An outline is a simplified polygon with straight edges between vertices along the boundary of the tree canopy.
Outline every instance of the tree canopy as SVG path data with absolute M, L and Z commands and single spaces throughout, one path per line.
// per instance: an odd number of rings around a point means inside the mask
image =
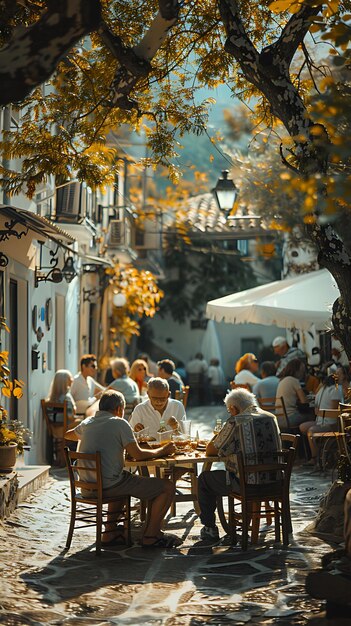
M 285 184 L 295 186 L 303 195 L 301 220 L 318 250 L 320 264 L 328 268 L 336 278 L 342 296 L 334 304 L 333 326 L 351 358 L 351 300 L 350 296 L 351 266 L 350 252 L 332 226 L 332 221 L 349 209 L 350 183 L 348 146 L 345 142 L 345 132 L 349 125 L 350 95 L 349 69 L 350 9 L 348 0 L 276 0 L 267 3 L 254 0 L 133 0 L 28 0 L 19 2 L 1 1 L 3 47 L 0 53 L 1 103 L 20 101 L 26 112 L 21 129 L 6 132 L 1 148 L 6 158 L 23 157 L 21 173 L 3 170 L 3 186 L 11 192 L 26 187 L 29 194 L 50 173 L 65 180 L 74 174 L 96 186 L 109 182 L 114 173 L 119 152 L 108 144 L 109 131 L 126 122 L 135 130 L 144 128 L 151 151 L 149 162 L 166 164 L 174 180 L 178 175 L 175 161 L 178 137 L 185 133 L 205 133 L 210 98 L 199 103 L 196 98 L 197 89 L 205 85 L 210 88 L 226 82 L 237 97 L 252 102 L 253 116 L 279 137 L 279 154 L 286 168 Z M 330 43 L 319 52 L 319 42 Z M 327 55 L 334 57 L 326 63 L 320 60 Z

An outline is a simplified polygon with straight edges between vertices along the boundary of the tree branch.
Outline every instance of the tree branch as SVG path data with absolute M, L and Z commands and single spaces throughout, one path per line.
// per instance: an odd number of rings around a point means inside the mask
M 159 11 L 140 43 L 131 50 L 127 51 L 123 65 L 117 71 L 113 82 L 111 86 L 111 96 L 110 105 L 121 108 L 128 109 L 137 108 L 137 102 L 129 97 L 129 94 L 136 85 L 140 77 L 140 73 L 135 73 L 134 64 L 137 59 L 138 70 L 144 70 L 143 77 L 151 72 L 152 66 L 148 63 L 155 55 L 159 48 L 166 38 L 169 31 L 177 21 L 181 3 L 177 0 L 159 0 Z
M 295 14 L 293 14 L 283 29 L 281 34 L 277 41 L 273 43 L 269 46 L 263 49 L 260 55 L 260 62 L 266 65 L 275 64 L 283 59 L 287 69 L 289 68 L 292 60 L 299 46 L 303 41 L 311 25 L 312 18 L 321 11 L 321 5 L 313 7 L 304 4 L 301 9 Z
M 2 86 L 0 96 L 0 105 L 4 105 L 22 100 L 36 87 L 49 79 L 61 58 L 84 36 L 98 27 L 101 16 L 100 0 L 58 0 L 54 2 L 48 2 L 48 8 L 38 21 L 25 29 L 21 28 L 14 29 L 12 36 L 8 44 L 0 52 L 0 82 Z

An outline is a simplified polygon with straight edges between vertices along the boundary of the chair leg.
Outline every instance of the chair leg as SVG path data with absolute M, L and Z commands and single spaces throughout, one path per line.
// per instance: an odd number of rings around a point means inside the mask
M 231 536 L 232 522 L 230 518 L 230 512 L 229 514 L 230 509 L 229 504 L 233 503 L 234 499 L 228 496 L 228 518 L 226 516 L 223 505 L 223 498 L 226 496 L 217 496 L 217 511 L 219 519 L 223 529 L 227 534 Z M 234 515 L 234 505 L 232 506 L 233 513 Z
M 127 495 L 125 505 L 125 517 L 126 541 L 126 545 L 129 546 L 132 544 L 131 531 L 131 497 Z
M 278 542 L 280 541 L 280 520 L 281 512 L 279 508 L 279 503 L 276 499 L 274 502 L 274 509 L 275 529 L 275 541 Z
M 230 497 L 228 497 L 228 532 L 230 539 L 230 543 L 234 546 L 237 542 L 236 523 L 234 503 L 234 498 Z M 224 511 L 223 514 L 224 516 Z M 222 525 L 223 527 L 223 522 Z
M 266 524 L 270 526 L 272 524 L 273 518 L 272 520 L 271 506 L 269 501 L 265 501 L 266 517 Z
M 284 498 L 281 504 L 281 511 L 282 527 L 283 545 L 288 547 L 289 543 L 289 533 L 292 532 L 292 527 L 290 513 L 290 508 L 289 501 L 284 501 Z
M 97 506 L 96 509 L 96 553 L 97 555 L 101 553 L 101 544 L 102 524 L 102 507 Z
M 72 540 L 75 525 L 76 509 L 76 505 L 75 501 L 72 500 L 71 505 L 71 515 L 69 529 L 66 542 L 66 547 L 67 551 L 70 548 Z
M 253 544 L 257 544 L 258 542 L 259 531 L 260 523 L 261 507 L 261 503 L 259 502 L 253 502 L 252 507 L 252 513 L 251 536 L 251 543 Z

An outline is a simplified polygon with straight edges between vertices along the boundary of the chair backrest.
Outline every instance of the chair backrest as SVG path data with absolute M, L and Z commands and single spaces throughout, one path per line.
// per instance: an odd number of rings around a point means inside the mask
M 186 408 L 187 405 L 190 388 L 190 387 L 188 384 L 187 386 L 183 386 L 182 390 L 176 390 L 175 393 L 175 399 L 176 399 L 182 402 L 185 408 Z
M 272 488 L 276 491 L 277 485 L 281 485 L 281 493 L 288 493 L 290 484 L 290 480 L 294 461 L 296 453 L 296 450 L 293 446 L 287 449 L 276 452 L 276 461 L 269 463 L 259 463 L 254 465 L 245 463 L 242 453 L 238 453 L 238 462 L 240 486 L 240 493 L 244 498 L 252 494 L 252 490 L 257 491 L 257 496 L 260 497 L 260 490 L 262 491 L 263 484 L 252 485 L 249 481 L 250 474 L 255 473 L 269 473 L 277 477 L 276 480 L 264 485 L 265 491 L 269 488 L 269 484 L 272 484 Z
M 257 400 L 260 407 L 264 410 L 266 410 L 275 414 L 275 403 L 276 399 L 275 396 L 271 396 L 273 397 L 257 397 Z
M 349 432 L 351 429 L 351 413 L 349 414 L 343 412 L 338 415 L 338 424 L 339 434 L 337 437 L 337 441 L 339 452 L 339 454 L 344 455 L 348 460 L 351 464 L 351 452 L 348 445 L 349 440 Z
M 67 432 L 69 419 L 68 414 L 67 402 L 66 399 L 63 403 L 55 402 L 50 402 L 43 399 L 41 401 L 42 413 L 44 417 L 47 427 L 48 432 L 50 436 L 55 436 L 55 425 L 62 426 L 63 428 L 63 433 Z M 57 414 L 63 415 L 63 421 L 57 421 L 55 420 Z
M 231 389 L 236 389 L 241 388 L 248 389 L 246 390 L 252 391 L 251 387 L 248 383 L 238 384 L 233 381 L 231 381 L 230 384 Z
M 134 400 L 133 402 L 127 403 L 126 402 L 124 413 L 125 418 L 129 420 L 130 417 L 136 405 L 137 406 L 140 402 L 140 400 Z
M 293 434 L 287 433 L 281 433 L 281 440 L 283 444 L 287 444 L 289 445 L 283 447 L 286 447 L 293 448 L 296 454 L 296 452 L 299 444 L 300 436 L 300 435 Z
M 65 447 L 64 451 L 67 469 L 68 469 L 72 500 L 77 497 L 77 490 L 92 491 L 91 499 L 97 500 L 98 502 L 102 500 L 102 487 L 101 462 L 100 451 L 93 454 L 76 452 L 69 450 L 69 448 Z M 80 473 L 82 474 L 83 472 L 88 473 L 91 480 L 82 480 Z M 84 497 L 84 499 L 90 499 L 88 498 Z
M 261 408 L 268 411 L 272 413 L 277 417 L 278 423 L 280 428 L 285 427 L 290 427 L 289 421 L 283 397 L 276 397 L 275 396 L 271 397 L 257 398 L 259 404 Z
M 335 428 L 333 423 L 332 422 L 330 427 L 331 429 L 336 431 L 340 429 L 339 428 L 338 417 L 340 413 L 340 409 L 323 409 L 319 408 L 316 413 L 316 417 L 321 417 L 323 421 L 328 420 L 326 424 L 330 423 L 329 420 L 331 420 L 335 421 Z

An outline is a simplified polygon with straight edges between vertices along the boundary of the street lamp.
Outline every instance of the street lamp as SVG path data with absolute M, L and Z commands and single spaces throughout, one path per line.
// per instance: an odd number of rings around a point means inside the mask
M 118 308 L 125 306 L 125 305 L 127 301 L 126 297 L 123 293 L 119 292 L 115 292 L 114 291 L 112 301 L 113 299 L 113 305 Z
M 229 170 L 222 170 L 222 176 L 218 180 L 215 187 L 211 190 L 214 196 L 218 206 L 219 210 L 223 212 L 226 218 L 228 217 L 232 209 L 236 199 L 238 192 L 238 190 L 234 183 L 232 179 L 228 179 Z

